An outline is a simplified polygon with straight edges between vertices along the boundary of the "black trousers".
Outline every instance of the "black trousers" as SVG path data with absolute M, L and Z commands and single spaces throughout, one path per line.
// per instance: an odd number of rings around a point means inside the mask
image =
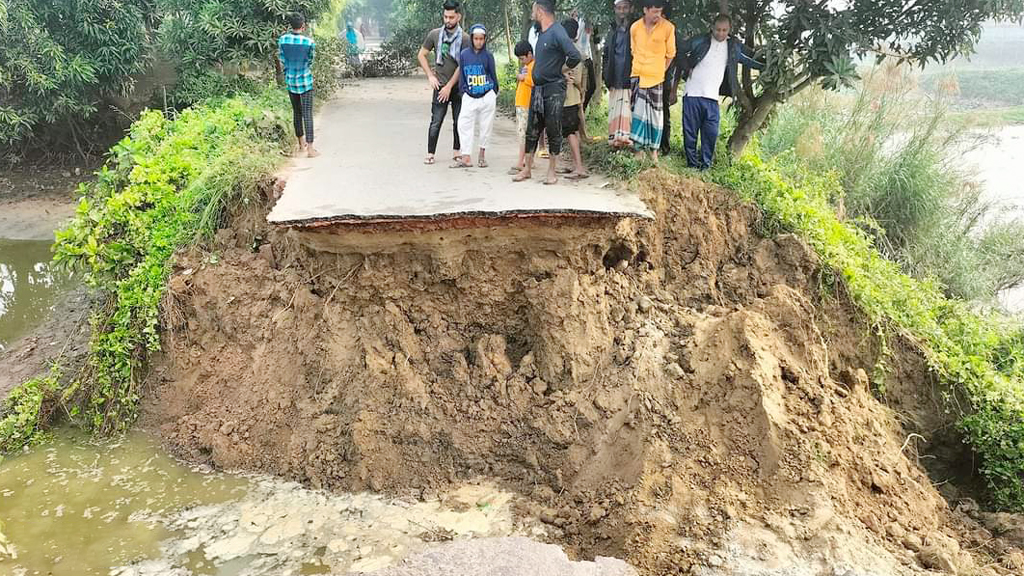
M 560 154 L 562 147 L 562 116 L 566 93 L 566 88 L 564 82 L 559 84 L 550 84 L 534 87 L 529 112 L 526 139 L 526 150 L 528 154 L 533 154 L 537 149 L 542 129 L 546 134 L 549 153 L 554 156 Z
M 428 132 L 428 154 L 435 154 L 437 147 L 441 129 L 450 105 L 452 115 L 452 123 L 454 136 L 453 143 L 453 150 L 462 150 L 458 130 L 458 119 L 461 109 L 463 94 L 454 86 L 447 102 L 438 102 L 438 90 L 434 90 L 431 108 L 431 120 Z
M 297 138 L 305 137 L 307 143 L 312 143 L 314 139 L 313 116 L 313 97 L 314 91 L 312 89 L 300 94 L 289 92 L 289 95 L 293 113 L 293 121 L 295 134 Z

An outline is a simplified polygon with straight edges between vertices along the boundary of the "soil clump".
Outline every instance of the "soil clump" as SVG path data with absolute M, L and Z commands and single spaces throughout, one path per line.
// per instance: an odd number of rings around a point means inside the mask
M 657 215 L 654 222 L 623 220 L 613 227 L 570 223 L 557 229 L 506 228 L 397 233 L 359 243 L 320 236 L 315 251 L 297 243 L 298 233 L 269 231 L 258 213 L 247 215 L 216 235 L 215 259 L 196 251 L 179 255 L 164 305 L 163 351 L 155 364 L 146 397 L 145 424 L 158 429 L 176 455 L 226 468 L 264 471 L 328 489 L 378 491 L 427 497 L 466 477 L 492 476 L 525 496 L 519 511 L 547 523 L 552 538 L 580 558 L 619 556 L 645 574 L 912 574 L 933 570 L 965 574 L 1008 574 L 985 554 L 1016 558 L 1013 545 L 993 548 L 991 531 L 946 503 L 914 456 L 896 414 L 873 398 L 870 379 L 877 348 L 842 295 L 824 296 L 820 286 L 828 279 L 811 249 L 794 236 L 759 237 L 760 212 L 725 190 L 652 170 L 639 179 L 640 195 Z M 895 369 L 895 375 L 914 375 L 912 367 Z

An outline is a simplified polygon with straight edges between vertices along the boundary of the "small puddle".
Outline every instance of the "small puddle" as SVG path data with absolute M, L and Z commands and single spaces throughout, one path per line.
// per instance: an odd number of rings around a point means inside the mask
M 69 435 L 0 463 L 0 574 L 105 575 L 117 576 L 186 575 L 246 576 L 339 573 L 379 569 L 434 542 L 455 538 L 544 534 L 540 526 L 528 528 L 514 523 L 511 511 L 512 495 L 486 483 L 468 484 L 433 501 L 410 502 L 369 494 L 330 494 L 271 477 L 234 475 L 187 466 L 167 456 L 149 436 L 136 432 L 113 444 L 92 444 Z
M 62 273 L 55 270 L 50 263 L 52 240 L 14 240 L 0 239 L 0 351 L 46 319 L 61 293 L 69 284 L 68 278 Z

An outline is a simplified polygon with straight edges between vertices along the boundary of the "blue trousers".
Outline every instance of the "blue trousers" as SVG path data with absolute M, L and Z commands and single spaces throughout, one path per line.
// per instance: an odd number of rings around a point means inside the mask
M 689 167 L 705 170 L 711 167 L 719 133 L 720 113 L 718 100 L 698 97 L 684 97 L 682 125 L 683 129 L 685 154 Z M 698 134 L 700 138 L 700 149 L 698 152 Z

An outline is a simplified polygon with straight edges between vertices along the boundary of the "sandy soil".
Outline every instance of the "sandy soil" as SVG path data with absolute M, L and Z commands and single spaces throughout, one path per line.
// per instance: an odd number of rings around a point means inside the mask
M 961 510 L 951 509 L 918 463 L 896 414 L 873 398 L 868 377 L 877 347 L 842 298 L 821 296 L 822 272 L 811 250 L 792 235 L 766 239 L 753 234 L 759 214 L 728 191 L 653 171 L 642 178 L 639 193 L 657 215 L 655 223 L 625 220 L 614 226 L 574 226 L 393 233 L 388 250 L 367 234 L 365 243 L 324 236 L 314 252 L 295 243 L 296 235 L 268 231 L 259 214 L 241 219 L 217 236 L 218 265 L 209 265 L 202 254 L 181 255 L 164 306 L 164 348 L 146 397 L 146 424 L 158 429 L 175 454 L 224 467 L 268 471 L 318 487 L 428 496 L 460 479 L 484 474 L 531 498 L 520 512 L 550 524 L 552 538 L 580 557 L 617 556 L 648 574 L 916 574 L 935 569 L 952 573 L 1010 574 L 1017 550 Z M 898 375 L 916 375 L 912 350 L 905 369 L 896 361 Z M 256 237 L 270 242 L 251 250 Z

